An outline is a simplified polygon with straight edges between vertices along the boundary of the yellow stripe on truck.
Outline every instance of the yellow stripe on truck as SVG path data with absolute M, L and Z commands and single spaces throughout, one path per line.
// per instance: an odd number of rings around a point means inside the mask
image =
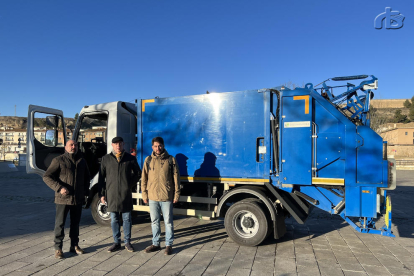
M 309 114 L 309 96 L 305 95 L 303 96 L 294 96 L 293 99 L 296 100 L 305 100 L 305 114 Z
M 314 177 L 316 178 L 312 178 L 312 184 L 332 185 L 338 185 L 343 186 L 344 184 L 344 179 L 336 178 L 324 178 Z
M 230 182 L 256 182 L 260 183 L 269 182 L 269 179 L 261 179 L 241 178 L 223 178 L 203 177 L 193 177 L 181 176 L 180 179 L 184 181 L 190 181 L 188 182 L 197 181 L 211 181 Z
M 151 103 L 156 101 L 153 99 L 149 99 L 147 100 L 142 100 L 142 112 L 145 112 L 145 104 L 147 103 Z

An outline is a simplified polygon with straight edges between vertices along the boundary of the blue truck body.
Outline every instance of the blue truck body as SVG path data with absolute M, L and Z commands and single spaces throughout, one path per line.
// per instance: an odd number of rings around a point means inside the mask
M 156 99 L 152 102 L 145 103 L 145 110 L 141 114 L 141 122 L 137 122 L 143 136 L 138 137 L 138 145 L 142 147 L 138 152 L 137 158 L 141 165 L 145 157 L 151 153 L 151 138 L 158 136 L 162 136 L 166 142 L 167 149 L 170 154 L 176 156 L 180 154 L 178 159 L 181 176 L 193 176 L 232 178 L 244 178 L 269 179 L 270 159 L 270 150 L 257 163 L 256 152 L 257 137 L 270 138 L 270 110 L 269 93 L 257 93 L 257 91 L 243 91 L 241 92 L 219 93 L 192 96 Z M 264 146 L 270 147 L 270 139 L 264 139 Z
M 340 215 L 358 231 L 363 232 L 392 236 L 390 220 L 382 229 L 376 229 L 375 224 L 379 214 L 385 211 L 387 203 L 386 190 L 390 187 L 389 174 L 391 164 L 384 156 L 384 143 L 381 137 L 369 127 L 369 109 L 370 89 L 364 98 L 355 93 L 355 86 L 348 86 L 348 92 L 340 95 L 347 102 L 336 105 L 332 90 L 324 84 L 321 94 L 311 84 L 292 90 L 284 87 L 223 93 L 213 93 L 191 96 L 137 100 L 137 162 L 143 167 L 145 157 L 151 154 L 151 138 L 158 136 L 164 137 L 167 151 L 177 159 L 183 184 L 208 183 L 214 185 L 230 183 L 233 188 L 221 190 L 214 213 L 218 216 L 225 216 L 229 206 L 246 199 L 238 194 L 238 199 L 229 200 L 232 189 L 249 189 L 261 191 L 259 198 L 266 197 L 276 211 L 269 211 L 273 221 L 273 229 L 284 228 L 275 222 L 276 216 L 282 213 L 277 206 L 300 223 L 304 223 L 312 208 L 317 207 L 330 213 Z M 387 212 L 387 219 L 391 217 L 390 206 Z M 362 82 L 360 88 L 368 83 Z

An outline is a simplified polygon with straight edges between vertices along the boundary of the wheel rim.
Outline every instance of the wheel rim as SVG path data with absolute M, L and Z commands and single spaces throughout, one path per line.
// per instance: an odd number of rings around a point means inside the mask
M 257 218 L 252 212 L 243 210 L 236 213 L 233 218 L 233 227 L 238 235 L 244 238 L 250 238 L 254 237 L 257 233 L 259 229 L 259 223 Z
M 100 203 L 102 202 L 98 202 L 97 207 L 97 212 L 99 216 L 102 220 L 109 220 L 110 218 L 110 214 L 111 213 L 107 212 L 107 205 L 105 204 Z

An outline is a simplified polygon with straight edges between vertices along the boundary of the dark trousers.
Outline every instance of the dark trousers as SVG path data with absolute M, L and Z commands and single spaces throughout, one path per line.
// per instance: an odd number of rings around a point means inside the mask
M 70 229 L 69 236 L 71 240 L 71 246 L 75 246 L 78 245 L 79 239 L 79 225 L 81 217 L 82 209 L 82 205 L 70 205 L 56 204 L 56 208 L 55 227 L 54 231 L 55 239 L 54 237 L 55 246 L 55 250 L 62 249 L 63 241 L 65 236 L 64 231 L 64 227 L 67 216 L 70 211 Z

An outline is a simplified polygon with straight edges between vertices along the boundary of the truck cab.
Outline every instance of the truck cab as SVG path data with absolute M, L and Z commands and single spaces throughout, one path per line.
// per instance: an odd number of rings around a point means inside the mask
M 78 142 L 78 150 L 82 152 L 88 166 L 91 177 L 89 194 L 86 207 L 91 206 L 93 215 L 96 222 L 103 225 L 110 225 L 110 220 L 109 213 L 106 212 L 106 206 L 100 203 L 98 195 L 98 177 L 101 158 L 112 150 L 111 139 L 116 136 L 124 137 L 125 149 L 128 150 L 136 148 L 136 110 L 134 104 L 120 101 L 87 106 L 84 106 L 80 112 L 78 119 L 72 129 L 67 128 L 62 111 L 55 109 L 32 105 L 29 106 L 28 115 L 27 137 L 28 137 L 26 168 L 27 173 L 36 173 L 42 177 L 51 163 L 52 159 L 64 153 L 64 147 L 69 138 Z

